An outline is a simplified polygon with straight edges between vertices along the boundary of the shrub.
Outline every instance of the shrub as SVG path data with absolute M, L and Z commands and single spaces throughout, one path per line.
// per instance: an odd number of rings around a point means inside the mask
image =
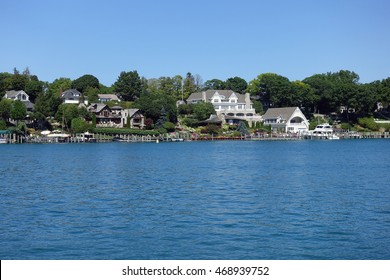
M 374 119 L 372 117 L 370 118 L 365 117 L 367 118 L 359 118 L 358 120 L 358 124 L 364 128 L 365 128 L 372 131 L 378 131 L 380 127 L 379 124 L 375 123 Z
M 163 128 L 167 130 L 167 132 L 174 132 L 175 130 L 175 124 L 174 124 L 171 122 L 166 122 L 163 124 Z

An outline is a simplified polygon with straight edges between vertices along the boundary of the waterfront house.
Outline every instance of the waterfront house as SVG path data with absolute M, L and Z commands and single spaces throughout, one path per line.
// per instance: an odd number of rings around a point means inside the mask
M 262 120 L 261 116 L 257 115 L 253 107 L 253 103 L 250 99 L 249 93 L 243 94 L 237 93 L 231 90 L 206 90 L 208 91 L 198 92 L 192 93 L 187 100 L 187 104 L 192 104 L 200 102 L 207 102 L 212 103 L 218 116 L 224 123 L 235 124 L 242 120 L 248 121 L 250 126 L 253 122 L 258 122 Z
M 122 121 L 122 125 L 123 127 L 136 128 L 143 129 L 145 126 L 144 121 L 145 123 L 145 118 L 143 114 L 141 113 L 140 109 L 134 108 L 132 109 L 124 109 L 121 111 Z
M 86 97 L 85 97 L 76 89 L 71 89 L 64 91 L 61 95 L 62 100 L 63 98 L 63 103 L 68 104 L 78 104 L 83 103 L 86 105 L 88 105 L 88 101 Z
M 113 106 L 111 109 L 107 104 L 101 103 L 93 103 L 88 107 L 88 111 L 95 114 L 96 120 L 96 127 L 112 127 L 121 128 L 126 127 L 133 128 L 137 128 L 141 129 L 144 128 L 144 117 L 140 110 L 135 108 L 131 109 L 124 109 L 119 106 Z
M 88 111 L 95 114 L 96 120 L 96 127 L 115 127 L 119 128 L 122 127 L 121 116 L 121 114 L 118 114 L 117 111 L 112 111 L 109 106 L 103 103 L 93 103 L 88 107 Z
M 308 121 L 302 112 L 298 107 L 284 107 L 282 108 L 269 108 L 266 113 L 262 116 L 264 121 L 264 125 L 270 125 L 272 130 L 275 132 L 279 132 L 298 133 L 307 132 L 309 129 L 309 123 Z
M 28 112 L 32 112 L 33 108 L 34 108 L 34 104 L 29 100 L 29 96 L 25 91 L 21 90 L 17 91 L 13 90 L 9 91 L 6 91 L 4 98 L 14 100 L 18 100 L 22 102 L 25 105 Z

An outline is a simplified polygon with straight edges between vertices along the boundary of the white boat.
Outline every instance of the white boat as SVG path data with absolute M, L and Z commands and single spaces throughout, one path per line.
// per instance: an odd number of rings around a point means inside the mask
M 0 144 L 7 144 L 8 142 L 6 138 L 0 138 Z
M 335 140 L 340 139 L 339 136 L 338 136 L 334 134 L 332 126 L 328 123 L 323 123 L 316 126 L 316 127 L 313 131 L 309 131 L 308 138 L 313 139 L 324 139 Z

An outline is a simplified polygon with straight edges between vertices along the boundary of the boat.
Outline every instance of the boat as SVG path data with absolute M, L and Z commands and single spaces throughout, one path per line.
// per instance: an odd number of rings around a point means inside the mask
M 86 142 L 93 142 L 91 143 L 97 142 L 96 138 L 95 138 L 93 133 L 85 132 L 84 132 L 82 136 L 85 143 Z
M 312 139 L 324 139 L 335 140 L 340 139 L 339 136 L 335 135 L 332 126 L 328 123 L 323 123 L 318 125 L 317 125 L 315 129 L 307 134 L 307 138 Z
M 171 141 L 174 142 L 182 142 L 185 140 L 181 138 L 171 138 Z
M 54 142 L 62 143 L 67 142 L 69 142 L 70 135 L 65 133 L 50 133 L 52 134 L 48 134 L 47 137 L 49 137 Z
M 0 138 L 0 144 L 7 144 L 8 142 L 6 138 Z

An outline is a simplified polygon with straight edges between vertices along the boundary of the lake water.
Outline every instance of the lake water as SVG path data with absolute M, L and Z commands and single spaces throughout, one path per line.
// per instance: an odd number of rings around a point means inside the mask
M 0 259 L 390 259 L 390 140 L 340 140 L 336 141 L 252 141 L 162 143 L 44 144 L 0 145 L 0 202 Z

